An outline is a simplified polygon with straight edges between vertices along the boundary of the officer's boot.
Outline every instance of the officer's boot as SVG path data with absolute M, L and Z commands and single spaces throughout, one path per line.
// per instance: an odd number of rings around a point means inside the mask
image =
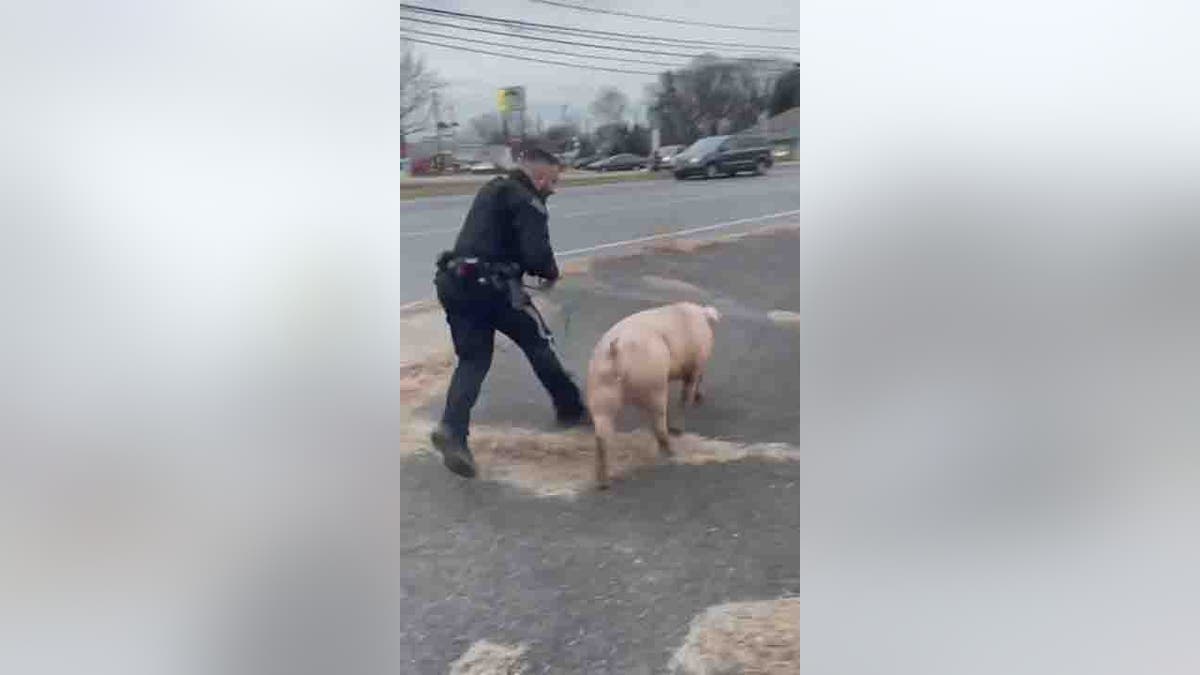
M 431 432 L 431 440 L 435 448 L 442 452 L 444 465 L 451 471 L 466 478 L 473 478 L 477 474 L 471 451 L 467 445 L 465 437 L 454 432 L 442 423 Z
M 574 395 L 568 396 L 565 402 L 556 401 L 556 424 L 562 429 L 588 425 L 590 422 L 587 410 L 582 401 L 577 389 L 575 389 Z

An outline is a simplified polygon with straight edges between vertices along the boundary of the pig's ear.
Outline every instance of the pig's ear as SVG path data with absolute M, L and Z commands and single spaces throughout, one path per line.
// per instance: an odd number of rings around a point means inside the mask
M 715 307 L 709 306 L 705 306 L 703 310 L 706 317 L 710 323 L 715 323 L 719 321 L 721 317 L 720 313 Z

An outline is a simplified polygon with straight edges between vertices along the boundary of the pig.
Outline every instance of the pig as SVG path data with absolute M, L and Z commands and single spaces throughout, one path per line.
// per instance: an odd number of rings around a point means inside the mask
M 684 408 L 702 401 L 700 386 L 713 346 L 713 326 L 721 319 L 717 308 L 682 302 L 641 311 L 626 317 L 610 328 L 597 343 L 589 364 L 586 391 L 587 406 L 593 423 L 596 442 L 595 480 L 599 490 L 609 487 L 606 449 L 613 441 L 616 418 L 625 404 L 632 403 L 645 411 L 652 420 L 660 456 L 672 456 L 669 432 L 682 433 L 682 414 L 678 428 L 668 429 L 667 413 L 670 381 L 682 380 L 682 403 Z

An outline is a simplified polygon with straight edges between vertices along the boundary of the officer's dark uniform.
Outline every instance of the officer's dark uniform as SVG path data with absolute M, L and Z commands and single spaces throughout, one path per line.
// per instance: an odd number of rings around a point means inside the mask
M 464 448 L 471 411 L 492 361 L 495 330 L 505 334 L 522 349 L 542 384 L 551 396 L 560 422 L 570 424 L 581 419 L 584 409 L 579 389 L 568 376 L 534 316 L 511 297 L 513 278 L 519 283 L 521 273 L 556 281 L 559 273 L 549 239 L 546 203 L 525 172 L 518 170 L 488 182 L 478 191 L 452 251 L 443 253 L 434 279 L 438 297 L 446 313 L 458 361 L 450 384 L 441 429 Z

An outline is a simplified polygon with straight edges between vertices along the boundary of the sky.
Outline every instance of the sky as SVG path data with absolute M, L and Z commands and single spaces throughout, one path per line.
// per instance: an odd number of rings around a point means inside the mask
M 465 125 L 472 116 L 495 111 L 495 90 L 502 86 L 525 85 L 529 107 L 549 124 L 559 119 L 563 105 L 569 106 L 567 113 L 579 119 L 587 115 L 587 107 L 603 86 L 616 86 L 630 98 L 631 116 L 644 113 L 645 86 L 656 80 L 654 76 L 593 71 L 500 58 L 415 43 L 414 50 L 426 58 L 426 63 L 448 82 L 447 99 L 453 102 L 458 122 Z M 670 24 L 635 18 L 595 14 L 521 0 L 412 0 L 411 4 L 489 16 L 615 32 L 625 32 L 675 38 L 763 44 L 798 45 L 798 35 Z M 781 27 L 799 29 L 800 3 L 774 0 L 746 0 L 739 3 L 685 0 L 659 0 L 652 4 L 627 0 L 598 0 L 585 3 L 593 7 L 702 22 Z M 514 43 L 523 41 L 485 34 L 456 31 L 425 24 L 418 29 Z M 601 64 L 617 68 L 657 71 L 658 66 L 608 61 Z M 612 56 L 673 60 L 669 57 L 611 52 Z M 557 55 L 546 53 L 528 53 L 534 57 L 555 60 Z M 536 46 L 569 50 L 570 46 L 551 43 Z M 488 49 L 487 45 L 471 44 L 475 48 Z

